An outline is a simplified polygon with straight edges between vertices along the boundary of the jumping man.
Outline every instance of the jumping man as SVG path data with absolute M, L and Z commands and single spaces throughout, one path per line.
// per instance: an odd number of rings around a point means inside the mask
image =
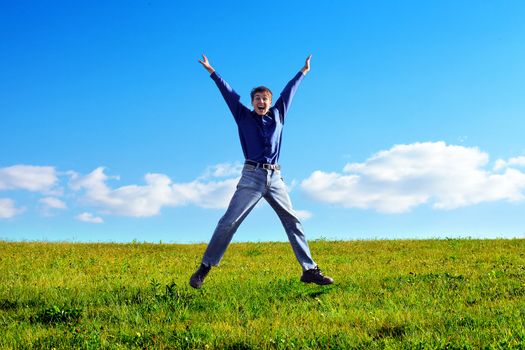
M 310 69 L 311 54 L 301 69 L 285 87 L 272 107 L 272 92 L 262 85 L 251 90 L 252 111 L 240 102 L 240 96 L 232 89 L 228 83 L 217 74 L 204 54 L 199 62 L 208 72 L 218 87 L 236 121 L 241 144 L 245 159 L 242 175 L 226 212 L 219 221 L 205 252 L 200 266 L 190 279 L 190 286 L 200 289 L 212 266 L 217 266 L 238 227 L 261 198 L 265 198 L 280 218 L 296 257 L 303 270 L 301 282 L 324 285 L 333 283 L 333 279 L 324 275 L 313 260 L 300 222 L 293 208 L 280 172 L 280 167 L 277 162 L 279 158 L 283 125 L 293 97 L 301 81 Z

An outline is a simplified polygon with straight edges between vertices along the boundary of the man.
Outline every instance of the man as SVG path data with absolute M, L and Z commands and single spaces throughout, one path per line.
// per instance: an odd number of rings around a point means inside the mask
M 313 260 L 301 225 L 294 211 L 280 172 L 280 167 L 277 163 L 279 157 L 283 124 L 293 97 L 301 81 L 310 69 L 311 54 L 307 59 L 304 66 L 286 86 L 272 108 L 272 93 L 268 88 L 261 86 L 254 88 L 251 93 L 253 111 L 240 103 L 240 96 L 218 75 L 210 64 L 207 57 L 203 54 L 203 59 L 198 61 L 208 72 L 218 87 L 236 122 L 245 159 L 242 175 L 226 212 L 219 222 L 207 247 L 200 266 L 190 279 L 190 285 L 195 288 L 200 288 L 212 266 L 217 266 L 238 227 L 261 198 L 265 198 L 280 218 L 296 257 L 303 270 L 301 282 L 324 285 L 333 283 L 333 279 L 324 275 Z

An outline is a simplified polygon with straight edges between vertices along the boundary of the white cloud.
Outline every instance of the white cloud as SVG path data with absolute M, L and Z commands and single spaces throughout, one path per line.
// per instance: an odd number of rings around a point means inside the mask
M 310 211 L 304 210 L 295 210 L 295 212 L 297 216 L 300 220 L 307 220 L 311 218 L 312 217 L 312 213 Z
M 21 208 L 17 208 L 15 207 L 15 203 L 13 200 L 6 198 L 0 198 L 0 219 L 7 219 L 15 216 L 22 212 L 24 210 Z
M 221 177 L 239 177 L 241 173 L 243 166 L 239 161 L 234 163 L 222 163 L 210 166 L 207 167 L 203 175 L 198 179 L 205 179 Z
M 509 166 L 525 166 L 525 156 L 518 156 L 520 157 L 510 158 L 507 162 Z
M 94 216 L 93 214 L 86 212 L 83 213 L 78 215 L 76 218 L 77 219 L 84 222 L 94 223 L 99 224 L 104 222 L 104 220 L 100 217 Z
M 228 204 L 229 200 L 233 193 L 238 179 L 227 179 L 219 181 L 210 181 L 206 182 L 201 179 L 186 183 L 173 183 L 169 177 L 163 174 L 145 174 L 145 185 L 132 185 L 124 186 L 113 189 L 106 184 L 109 178 L 104 172 L 104 168 L 100 167 L 89 174 L 84 176 L 75 173 L 71 173 L 70 187 L 75 190 L 84 192 L 83 200 L 89 204 L 97 207 L 106 213 L 126 216 L 143 217 L 158 215 L 163 206 L 178 206 L 192 204 L 206 208 L 225 208 Z
M 52 191 L 58 180 L 56 172 L 54 167 L 45 166 L 15 165 L 10 167 L 0 168 L 0 190 L 10 190 L 19 189 L 37 192 L 42 192 L 47 193 Z
M 316 200 L 344 207 L 374 209 L 381 212 L 392 213 L 406 212 L 419 205 L 430 203 L 436 208 L 449 209 L 476 204 L 481 202 L 502 200 L 517 201 L 524 200 L 525 174 L 515 169 L 507 169 L 501 174 L 486 170 L 490 156 L 476 148 L 469 148 L 461 146 L 448 145 L 443 142 L 427 142 L 395 146 L 388 150 L 379 152 L 364 162 L 347 164 L 344 168 L 343 173 L 316 171 L 301 183 L 301 188 Z M 522 161 L 514 160 L 514 165 Z
M 67 207 L 66 203 L 59 199 L 55 197 L 44 197 L 39 200 L 39 202 L 43 204 L 46 208 L 59 209 L 66 209 Z
M 502 159 L 498 159 L 495 164 L 494 169 L 494 171 L 499 171 L 506 168 L 514 166 L 515 167 L 521 167 L 525 166 L 525 156 L 521 156 L 517 157 L 511 158 L 510 159 L 506 161 Z
M 131 185 L 120 187 L 116 189 L 111 189 L 106 183 L 108 179 L 104 172 L 104 168 L 100 167 L 85 176 L 73 175 L 70 185 L 75 190 L 84 190 L 85 194 L 84 198 L 87 203 L 100 207 L 105 213 L 129 216 L 150 216 L 157 215 L 163 205 L 170 204 L 176 205 L 183 202 L 183 198 L 176 198 L 170 186 L 171 181 L 167 176 L 159 174 L 148 174 L 145 176 L 146 186 Z
M 502 159 L 497 159 L 493 168 L 493 171 L 499 171 L 503 169 L 507 166 L 507 162 L 506 161 Z
M 228 205 L 237 185 L 239 178 L 235 178 L 233 179 L 228 179 L 220 181 L 202 182 L 197 180 L 189 183 L 176 184 L 172 185 L 172 189 L 177 196 L 183 196 L 185 200 L 185 203 L 190 203 L 205 208 L 211 208 L 216 209 L 227 208 Z

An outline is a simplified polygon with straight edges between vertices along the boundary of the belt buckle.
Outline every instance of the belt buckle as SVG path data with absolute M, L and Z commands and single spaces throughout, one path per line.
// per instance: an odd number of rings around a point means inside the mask
M 271 170 L 279 170 L 279 165 L 275 164 L 262 164 L 262 166 L 264 169 Z

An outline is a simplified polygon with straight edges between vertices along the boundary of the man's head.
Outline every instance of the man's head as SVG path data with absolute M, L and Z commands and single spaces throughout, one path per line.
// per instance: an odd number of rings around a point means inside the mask
M 258 115 L 263 116 L 267 113 L 272 103 L 272 92 L 267 88 L 263 86 L 260 86 L 253 89 L 250 94 L 252 101 L 252 105 L 255 111 Z

